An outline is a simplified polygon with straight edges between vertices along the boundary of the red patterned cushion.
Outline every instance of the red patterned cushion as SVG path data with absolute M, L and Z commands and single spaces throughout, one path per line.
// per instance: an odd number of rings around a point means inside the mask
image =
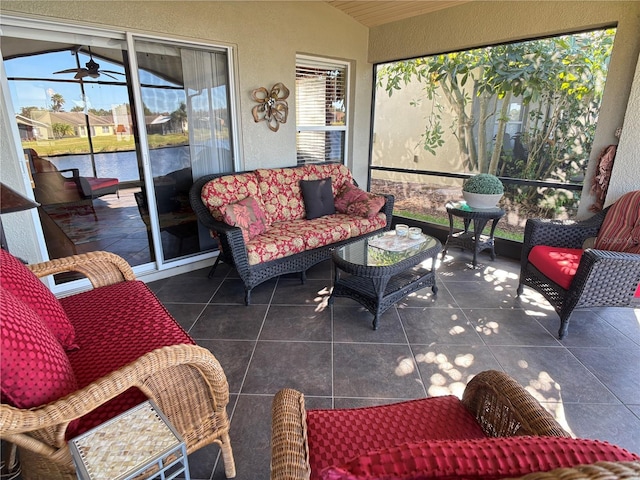
M 246 245 L 249 265 L 253 265 L 274 260 L 302 252 L 307 248 L 303 237 L 300 232 L 293 231 L 289 229 L 276 228 L 275 226 L 268 231 L 259 236 L 252 239 Z
M 574 249 L 539 245 L 532 248 L 528 257 L 529 262 L 548 278 L 556 283 L 565 289 L 569 289 L 578 267 L 583 251 L 582 249 Z
M 332 181 L 333 197 L 335 197 L 345 184 L 353 184 L 353 178 L 350 170 L 345 165 L 337 163 L 325 163 L 321 164 L 313 164 L 305 165 L 310 179 L 331 177 Z
M 264 210 L 264 205 L 261 200 L 251 196 L 249 196 L 237 202 L 225 206 L 223 212 L 223 219 L 228 225 L 240 227 L 246 242 L 258 235 L 264 233 L 270 225 Z
M 595 440 L 554 437 L 503 437 L 466 440 L 445 440 L 406 444 L 382 450 L 358 457 L 340 467 L 330 467 L 322 472 L 321 479 L 326 480 L 349 480 L 382 479 L 406 480 L 415 479 L 499 479 L 507 477 L 518 477 L 534 472 L 542 472 L 559 468 L 604 461 L 631 461 L 640 459 L 638 455 L 609 443 Z
M 146 353 L 164 346 L 179 344 L 195 344 L 193 340 L 171 316 L 165 308 L 142 281 L 127 281 L 77 294 L 60 300 L 76 328 L 76 336 L 80 349 L 69 354 L 69 359 L 76 375 L 78 386 L 82 388 L 95 380 L 132 362 Z M 140 391 L 133 389 L 114 399 L 80 420 L 78 427 L 67 432 L 67 439 L 81 433 L 109 419 L 146 399 Z
M 442 396 L 368 408 L 333 410 L 307 410 L 309 458 L 312 473 L 311 478 L 319 479 L 319 472 L 330 466 L 341 465 L 358 456 L 374 451 L 408 442 L 417 442 L 433 439 L 454 439 L 483 438 L 485 435 L 473 416 L 455 396 Z
M 208 182 L 203 188 L 201 192 L 201 200 L 209 209 L 213 217 L 219 221 L 223 221 L 223 211 L 225 206 L 236 202 L 250 196 L 257 198 L 261 198 L 257 177 L 254 173 L 245 173 L 243 174 L 238 174 L 222 176 Z
M 336 197 L 335 202 L 335 207 L 338 212 L 352 215 L 356 215 L 367 218 L 372 218 L 379 212 L 387 200 L 382 196 L 363 191 L 353 184 L 345 184 Z
M 266 210 L 273 222 L 289 221 L 304 218 L 305 212 L 300 185 L 300 180 L 317 179 L 314 175 L 310 175 L 309 169 L 305 167 L 290 168 L 258 169 L 255 173 L 259 181 L 260 189 Z
M 74 328 L 59 302 L 49 289 L 24 265 L 20 261 L 4 250 L 0 250 L 0 284 L 31 308 L 47 326 L 66 351 L 77 348 Z
M 45 404 L 67 395 L 77 389 L 76 379 L 68 358 L 61 345 L 37 314 L 20 299 L 3 287 L 0 287 L 0 303 L 2 310 L 0 317 L 1 345 L 1 387 L 2 401 L 19 408 L 30 408 Z
M 626 193 L 612 205 L 608 212 L 598 233 L 594 247 L 597 249 L 640 254 L 640 190 L 632 192 Z

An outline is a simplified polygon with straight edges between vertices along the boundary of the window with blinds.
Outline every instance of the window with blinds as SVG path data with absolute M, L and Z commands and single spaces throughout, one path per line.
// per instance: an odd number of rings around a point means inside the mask
M 335 162 L 343 163 L 346 143 L 347 117 L 346 119 L 348 65 L 344 63 L 330 62 L 315 58 L 298 55 L 296 63 L 296 113 L 297 135 L 297 161 L 299 165 L 312 163 Z

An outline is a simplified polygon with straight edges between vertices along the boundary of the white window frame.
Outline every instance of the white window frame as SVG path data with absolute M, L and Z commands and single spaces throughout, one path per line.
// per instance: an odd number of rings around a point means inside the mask
M 327 125 L 321 126 L 300 124 L 296 114 L 296 129 L 297 133 L 304 132 L 320 131 L 324 132 L 337 131 L 344 132 L 344 140 L 341 163 L 346 165 L 347 161 L 347 153 L 349 150 L 350 126 L 351 122 L 350 115 L 350 108 L 351 96 L 350 87 L 351 65 L 348 61 L 325 57 L 303 54 L 296 54 L 296 76 L 298 66 L 301 65 L 320 68 L 343 67 L 345 71 L 345 77 L 344 81 L 345 95 L 344 102 L 345 118 L 344 125 L 335 126 Z M 296 106 L 299 100 L 296 96 Z

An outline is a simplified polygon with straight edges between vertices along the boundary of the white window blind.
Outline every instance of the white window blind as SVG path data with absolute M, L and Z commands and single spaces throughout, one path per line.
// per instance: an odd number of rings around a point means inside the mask
M 347 124 L 347 90 L 348 64 L 328 62 L 321 59 L 298 56 L 296 67 L 296 113 L 297 135 L 297 159 L 299 164 L 330 162 L 343 162 L 344 158 Z

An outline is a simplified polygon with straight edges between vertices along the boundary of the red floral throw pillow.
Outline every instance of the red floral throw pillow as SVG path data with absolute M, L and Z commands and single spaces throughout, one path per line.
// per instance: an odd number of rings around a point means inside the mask
M 2 354 L 0 359 L 2 401 L 7 402 L 18 408 L 29 408 L 39 406 L 58 399 L 76 390 L 77 386 L 76 379 L 68 358 L 61 345 L 38 315 L 26 304 L 4 288 L 0 287 L 0 303 L 2 307 L 2 314 L 0 318 L 0 329 L 2 333 L 0 347 Z
M 256 236 L 267 231 L 270 225 L 266 215 L 264 206 L 261 201 L 249 196 L 237 202 L 228 205 L 224 208 L 223 215 L 223 219 L 228 225 L 240 227 L 242 231 L 245 242 L 247 242 Z
M 335 202 L 336 211 L 345 214 L 361 216 L 365 218 L 372 218 L 380 211 L 385 204 L 386 200 L 383 196 L 370 193 L 362 190 L 353 184 L 346 183 L 336 197 Z
M 53 294 L 31 271 L 16 258 L 4 250 L 0 250 L 0 284 L 34 311 L 46 325 L 60 343 L 65 350 L 73 350 L 78 348 L 75 339 L 75 331 L 66 313 L 57 299 Z

